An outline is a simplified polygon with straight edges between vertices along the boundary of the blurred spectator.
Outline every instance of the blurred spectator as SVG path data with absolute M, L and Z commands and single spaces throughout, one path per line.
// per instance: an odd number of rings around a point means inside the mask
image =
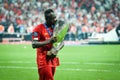
M 77 26 L 76 36 L 77 40 L 79 40 L 83 39 L 83 33 L 81 27 L 82 26 Z
M 70 40 L 75 40 L 76 38 L 76 31 L 77 31 L 76 27 L 74 23 L 71 23 L 69 32 Z
M 44 22 L 44 17 L 43 13 L 45 9 L 49 8 L 53 8 L 57 15 L 58 15 L 57 18 L 60 19 L 64 20 L 72 24 L 70 27 L 70 32 L 74 38 L 75 39 L 70 38 L 73 40 L 76 40 L 76 38 L 79 40 L 83 39 L 87 39 L 90 35 L 91 34 L 95 32 L 99 33 L 103 33 L 107 32 L 111 30 L 115 27 L 120 23 L 120 0 L 0 0 L 0 25 L 4 26 L 4 32 L 7 32 L 8 29 L 10 24 L 12 23 L 14 28 L 14 31 L 12 32 L 21 33 L 31 33 L 32 29 L 38 24 Z M 108 26 L 109 23 L 111 26 L 112 27 Z M 73 24 L 74 22 L 74 26 Z
M 4 26 L 2 25 L 0 25 L 0 33 L 3 33 L 4 31 Z
M 108 23 L 106 27 L 106 32 L 107 32 L 111 31 L 114 27 L 111 23 Z
M 23 22 L 17 26 L 19 28 L 19 32 L 23 34 L 24 33 L 26 32 L 26 27 L 24 22 Z
M 11 33 L 9 34 L 14 33 L 14 27 L 12 23 L 9 25 L 7 32 L 8 30 L 8 33 Z

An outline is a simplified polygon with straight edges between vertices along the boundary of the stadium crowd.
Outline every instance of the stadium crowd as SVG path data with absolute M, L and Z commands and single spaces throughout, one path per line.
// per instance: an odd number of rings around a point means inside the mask
M 68 35 L 66 38 L 66 40 L 78 40 L 87 39 L 93 33 L 106 33 L 118 26 L 119 23 L 120 25 L 120 0 L 0 0 L 0 33 L 6 32 L 9 33 L 31 33 L 34 27 L 38 24 L 42 22 L 44 22 L 44 17 L 43 13 L 46 8 L 51 8 L 56 12 L 57 16 L 58 19 L 69 22 L 70 23 Z

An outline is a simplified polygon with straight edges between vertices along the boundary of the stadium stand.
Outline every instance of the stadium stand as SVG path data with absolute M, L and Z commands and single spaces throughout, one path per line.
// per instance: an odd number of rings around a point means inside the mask
M 31 33 L 34 27 L 38 24 L 42 22 L 44 22 L 43 12 L 46 8 L 50 8 L 54 9 L 57 15 L 57 18 L 60 19 L 67 21 L 69 21 L 70 25 L 68 33 L 66 36 L 65 40 L 69 41 L 84 40 L 89 39 L 93 33 L 107 33 L 118 26 L 120 23 L 120 0 L 0 0 L 0 25 L 3 26 L 4 26 L 4 31 L 1 33 L 0 31 L 0 35 L 4 35 L 0 37 L 0 38 L 4 40 L 5 37 L 4 36 L 7 32 L 8 38 L 8 40 L 11 33 L 16 35 L 17 34 L 23 35 L 24 39 L 25 41 L 25 39 L 30 41 L 31 39 L 30 40 Z M 17 37 L 12 38 L 12 39 L 16 39 Z M 12 25 L 12 28 L 9 27 Z M 21 36 L 20 38 L 22 38 Z

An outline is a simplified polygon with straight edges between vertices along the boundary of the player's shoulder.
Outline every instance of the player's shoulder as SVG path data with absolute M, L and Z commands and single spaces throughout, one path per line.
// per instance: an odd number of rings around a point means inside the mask
M 33 30 L 33 32 L 38 31 L 40 31 L 42 28 L 44 24 L 39 24 L 36 26 L 35 27 Z

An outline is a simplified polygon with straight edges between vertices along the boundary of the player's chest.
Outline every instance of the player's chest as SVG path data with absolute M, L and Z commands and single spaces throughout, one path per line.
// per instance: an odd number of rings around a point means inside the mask
M 51 28 L 48 28 L 48 30 L 44 29 L 42 31 L 42 35 L 45 40 L 48 39 L 50 39 L 51 35 L 52 37 L 53 31 Z

